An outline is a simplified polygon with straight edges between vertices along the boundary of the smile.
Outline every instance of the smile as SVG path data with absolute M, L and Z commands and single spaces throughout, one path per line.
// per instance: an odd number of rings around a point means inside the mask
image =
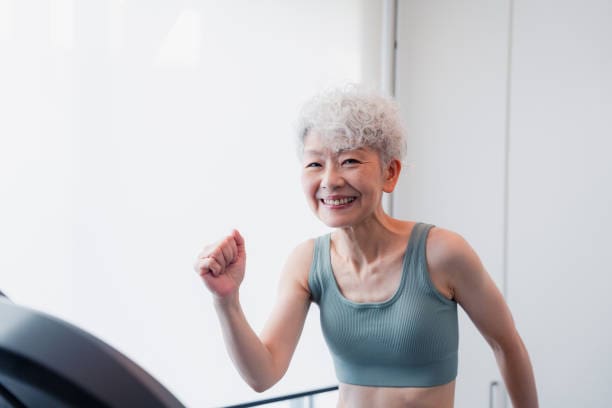
M 348 198 L 336 199 L 321 199 L 322 202 L 327 205 L 333 205 L 335 206 L 347 204 L 352 202 L 357 198 L 353 197 L 346 197 Z

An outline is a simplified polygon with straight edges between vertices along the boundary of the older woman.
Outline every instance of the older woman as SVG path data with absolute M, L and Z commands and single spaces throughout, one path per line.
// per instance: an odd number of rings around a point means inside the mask
M 311 302 L 319 304 L 322 330 L 333 358 L 339 383 L 338 407 L 453 407 L 458 345 L 457 304 L 462 306 L 493 349 L 514 407 L 537 407 L 537 399 L 534 378 L 528 354 L 516 329 L 506 303 L 474 251 L 459 234 L 423 223 L 395 219 L 384 212 L 381 193 L 394 191 L 400 172 L 405 143 L 396 105 L 388 98 L 351 87 L 324 93 L 310 101 L 303 110 L 299 132 L 299 151 L 302 164 L 302 183 L 306 199 L 316 216 L 334 231 L 329 234 L 303 242 L 289 256 L 282 274 L 277 304 L 260 336 L 253 332 L 242 311 L 239 300 L 239 288 L 245 272 L 245 243 L 238 231 L 205 248 L 198 257 L 195 268 L 212 294 L 227 348 L 242 377 L 256 391 L 267 390 L 284 375 L 296 346 Z

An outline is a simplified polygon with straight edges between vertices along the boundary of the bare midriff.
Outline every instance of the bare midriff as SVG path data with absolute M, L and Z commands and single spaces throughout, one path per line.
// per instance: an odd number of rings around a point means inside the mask
M 454 402 L 455 380 L 447 384 L 431 387 L 371 387 L 346 384 L 340 384 L 339 389 L 339 396 L 337 408 L 370 408 L 374 407 L 397 408 L 452 408 Z

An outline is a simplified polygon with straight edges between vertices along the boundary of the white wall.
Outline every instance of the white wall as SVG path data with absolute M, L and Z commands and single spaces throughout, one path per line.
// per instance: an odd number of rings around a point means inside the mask
M 405 1 L 400 1 L 400 37 L 398 41 L 398 96 L 409 129 L 409 166 L 394 197 L 394 209 L 407 217 L 421 219 L 459 231 L 472 243 L 500 287 L 504 289 L 519 330 L 532 356 L 541 407 L 612 407 L 611 366 L 612 323 L 610 232 L 612 228 L 612 161 L 608 158 L 612 145 L 612 2 L 601 0 L 552 2 L 547 0 L 482 2 L 471 2 L 469 7 L 449 1 Z M 460 337 L 460 369 L 457 387 L 457 407 L 487 406 L 492 355 L 465 318 Z M 506 250 L 506 278 L 500 275 Z M 502 230 L 506 213 L 507 233 Z
M 603 0 L 549 2 L 551 1 L 516 1 L 514 23 L 509 190 L 509 253 L 508 298 L 517 318 L 519 327 L 530 347 L 543 407 L 612 407 L 612 371 L 612 300 L 609 289 L 612 284 L 612 257 L 610 232 L 612 228 L 612 80 L 612 2 Z
M 408 135 L 408 152 L 405 166 L 394 197 L 394 212 L 397 217 L 428 222 L 461 233 L 475 249 L 498 286 L 503 288 L 504 194 L 505 161 L 508 19 L 509 9 L 502 7 L 502 2 L 472 1 L 469 8 L 454 1 L 399 1 L 398 29 L 397 87 L 396 93 Z M 460 331 L 459 366 L 455 398 L 457 408 L 487 406 L 489 399 L 489 387 L 492 382 L 501 380 L 490 348 L 464 312 L 459 307 L 459 327 Z
M 89 330 L 141 364 L 190 407 L 216 406 L 334 384 L 336 379 L 318 327 L 317 308 L 313 308 L 295 358 L 286 378 L 268 393 L 256 396 L 239 378 L 225 352 L 210 297 L 191 268 L 200 247 L 236 226 L 246 236 L 249 261 L 241 298 L 252 325 L 259 331 L 272 307 L 279 270 L 289 250 L 303 240 L 326 231 L 310 213 L 301 195 L 292 131 L 299 103 L 323 87 L 349 81 L 379 82 L 380 1 L 246 1 L 220 2 L 111 0 L 102 2 L 0 0 L 0 248 L 0 287 L 15 301 L 56 315 Z

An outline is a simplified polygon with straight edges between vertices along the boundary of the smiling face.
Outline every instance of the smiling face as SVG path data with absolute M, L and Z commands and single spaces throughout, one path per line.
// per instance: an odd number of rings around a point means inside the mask
M 311 208 L 318 218 L 330 227 L 344 227 L 353 226 L 379 214 L 383 213 L 381 201 L 382 192 L 392 192 L 399 176 L 400 164 L 398 160 L 392 160 L 388 165 L 383 167 L 379 153 L 375 150 L 367 146 L 347 149 L 335 149 L 315 132 L 305 137 L 304 144 L 304 150 L 302 158 L 302 184 L 306 198 Z

